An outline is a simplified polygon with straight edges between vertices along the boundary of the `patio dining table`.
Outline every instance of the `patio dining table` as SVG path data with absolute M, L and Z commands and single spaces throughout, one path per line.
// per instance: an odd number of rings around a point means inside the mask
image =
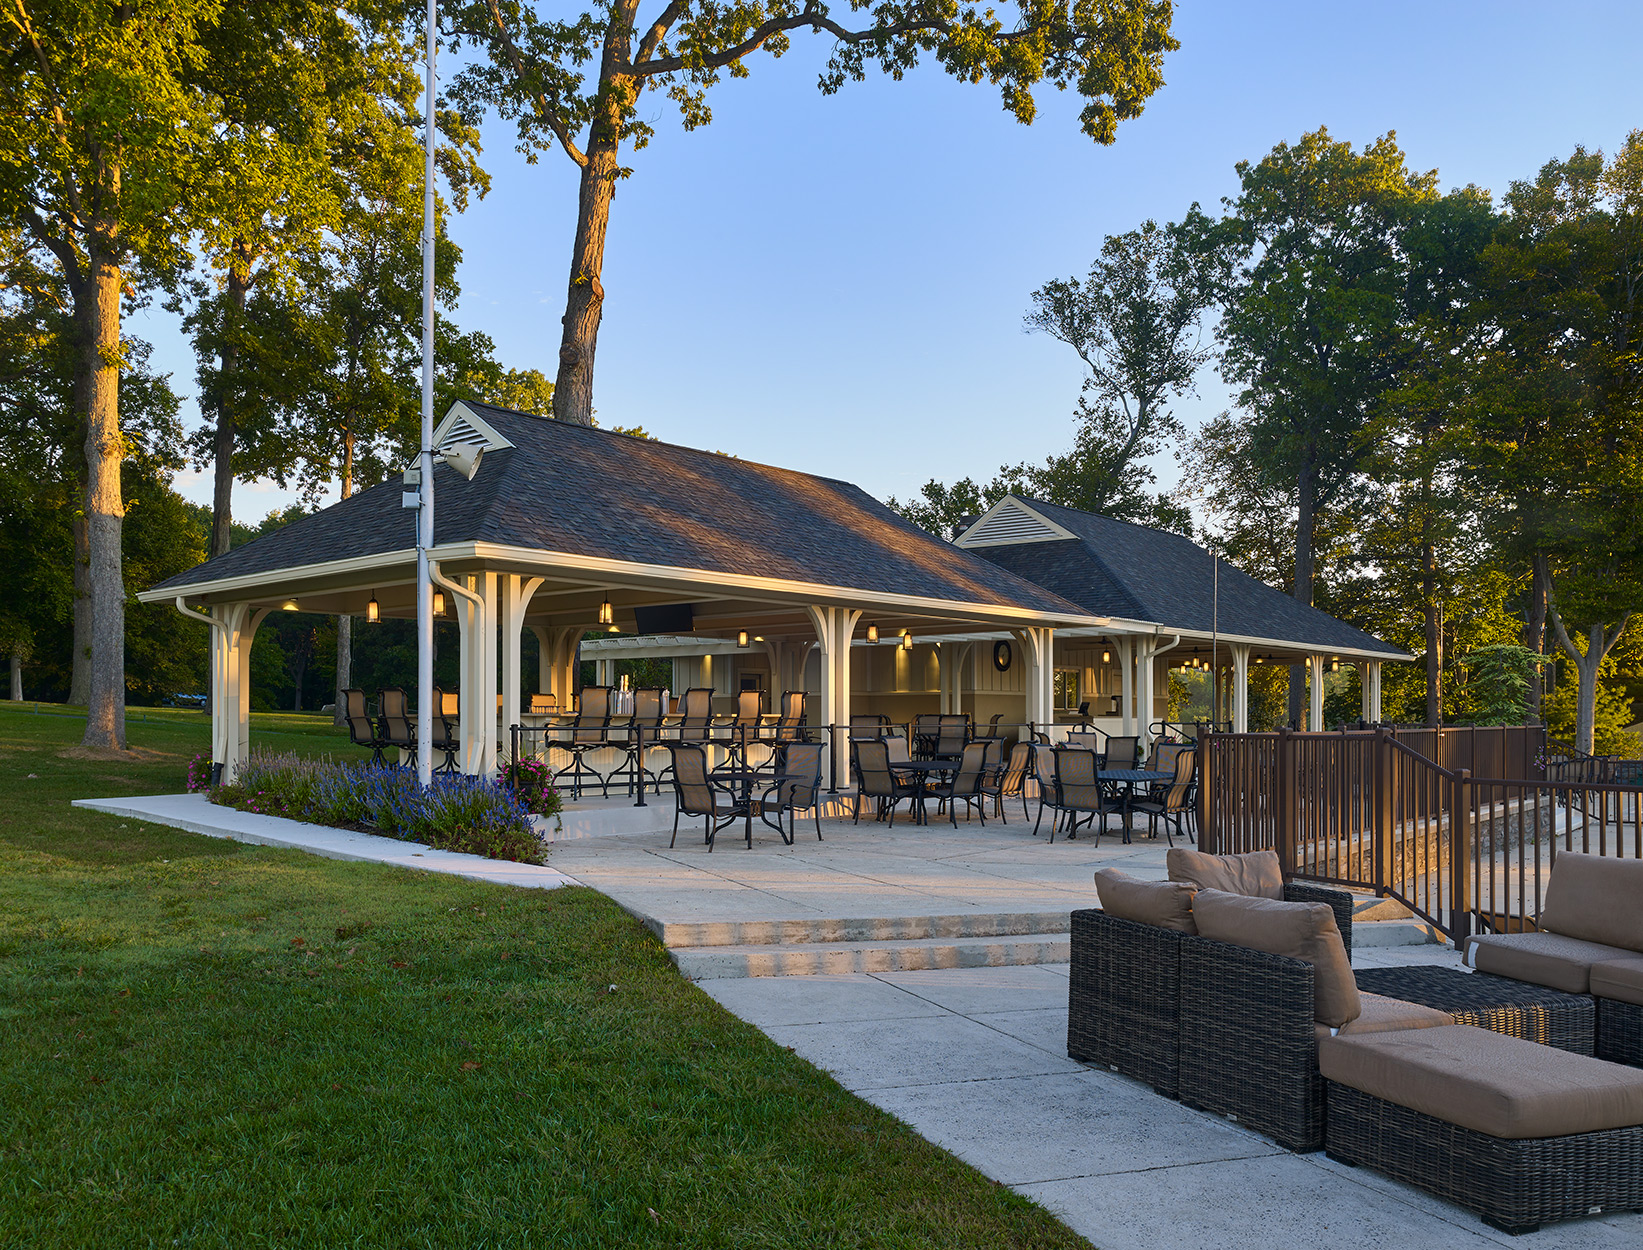
M 962 757 L 944 757 L 931 759 L 891 762 L 889 767 L 892 774 L 901 773 L 914 775 L 918 783 L 914 793 L 914 815 L 916 824 L 929 824 L 928 817 L 924 802 L 929 777 L 955 772 L 962 763 Z
M 1174 780 L 1174 773 L 1143 769 L 1102 769 L 1098 774 L 1100 781 L 1126 787 L 1122 819 L 1123 827 L 1123 840 L 1126 844 L 1131 842 L 1133 816 L 1131 808 L 1137 785 L 1149 785 Z
M 775 771 L 740 767 L 712 769 L 711 776 L 715 782 L 727 782 L 733 787 L 739 787 L 737 798 L 738 813 L 744 818 L 746 844 L 750 850 L 752 843 L 753 789 L 759 781 L 774 781 Z

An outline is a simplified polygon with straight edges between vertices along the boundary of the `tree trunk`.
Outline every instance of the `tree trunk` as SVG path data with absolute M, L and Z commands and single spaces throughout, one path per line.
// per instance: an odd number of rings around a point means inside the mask
M 88 546 L 91 617 L 91 653 L 87 724 L 83 742 L 87 747 L 125 748 L 124 600 L 121 552 L 123 517 L 121 476 L 124 448 L 119 422 L 118 399 L 122 273 L 114 254 L 115 226 L 106 219 L 94 221 L 88 239 L 89 298 L 82 313 L 87 318 L 84 339 L 88 377 L 85 442 L 86 476 L 84 507 Z M 110 175 L 111 193 L 118 195 L 118 173 Z
M 1538 655 L 1545 654 L 1548 589 L 1550 581 L 1548 559 L 1543 553 L 1536 553 L 1531 559 L 1532 577 L 1529 603 L 1527 608 L 1524 635 L 1524 646 Z M 1544 691 L 1544 672 L 1538 667 L 1531 673 L 1527 695 L 1527 717 L 1532 722 L 1541 722 Z
M 351 616 L 344 614 L 337 618 L 336 676 L 334 722 L 338 726 L 346 725 L 347 717 L 346 701 L 343 692 L 351 686 Z M 340 499 L 346 499 L 351 495 L 354 442 L 352 431 L 345 428 L 343 438 L 343 460 L 340 484 Z
M 21 702 L 24 698 L 24 693 L 22 671 L 23 657 L 21 651 L 13 650 L 10 659 L 10 701 Z
M 1422 595 L 1425 620 L 1426 720 L 1427 725 L 1441 725 L 1443 716 L 1442 666 L 1443 662 L 1443 647 L 1440 608 L 1437 591 L 1437 563 L 1435 545 L 1427 539 L 1422 544 Z
M 1625 630 L 1630 614 L 1623 617 L 1612 631 L 1604 624 L 1594 624 L 1588 629 L 1584 653 L 1577 647 L 1548 594 L 1548 616 L 1560 646 L 1575 667 L 1578 679 L 1576 720 L 1574 745 L 1577 750 L 1589 754 L 1593 752 L 1595 739 L 1595 704 L 1601 664 Z
M 226 295 L 228 308 L 219 355 L 217 422 L 214 434 L 214 483 L 210 556 L 225 554 L 231 546 L 231 496 L 233 480 L 233 453 L 236 430 L 234 411 L 241 392 L 236 377 L 239 360 L 238 335 L 243 325 L 243 318 L 250 281 L 250 251 L 244 239 L 236 239 L 232 245 L 227 275 Z
M 559 362 L 553 399 L 555 419 L 586 425 L 593 423 L 592 389 L 596 341 L 602 314 L 603 289 L 601 279 L 610 205 L 619 171 L 618 159 L 623 109 L 637 97 L 642 84 L 622 72 L 629 62 L 634 0 L 614 4 L 603 47 L 598 101 L 590 129 L 585 163 L 581 170 L 577 220 Z
M 72 576 L 73 590 L 72 617 L 72 663 L 68 703 L 75 706 L 88 706 L 91 699 L 92 614 L 91 597 L 89 538 L 84 512 L 79 510 L 72 522 L 74 549 Z M 84 500 L 84 481 L 78 484 L 76 493 Z M 80 444 L 82 451 L 84 442 L 82 437 Z
M 1308 606 L 1312 606 L 1314 595 L 1314 544 L 1316 489 L 1314 474 L 1310 462 L 1302 469 L 1297 482 L 1297 512 L 1294 571 L 1292 597 Z M 1303 717 L 1308 708 L 1306 684 L 1308 666 L 1303 663 L 1289 665 L 1288 696 L 1288 718 L 1291 725 L 1317 730 L 1320 726 L 1303 726 Z

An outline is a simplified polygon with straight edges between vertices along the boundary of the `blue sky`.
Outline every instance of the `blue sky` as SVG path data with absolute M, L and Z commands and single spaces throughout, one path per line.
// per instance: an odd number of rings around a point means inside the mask
M 929 65 L 897 84 L 876 76 L 824 98 L 815 85 L 827 43 L 802 37 L 782 60 L 751 59 L 752 78 L 716 88 L 713 125 L 685 135 L 660 97 L 643 104 L 658 133 L 616 195 L 609 234 L 594 398 L 601 425 L 641 425 L 660 438 L 855 481 L 878 496 L 911 494 L 930 477 L 990 476 L 1002 462 L 1041 458 L 1068 445 L 1081 372 L 1069 348 L 1020 329 L 1031 291 L 1048 279 L 1083 273 L 1105 235 L 1180 216 L 1195 199 L 1210 208 L 1237 188 L 1234 166 L 1322 124 L 1357 146 L 1394 129 L 1414 169 L 1437 169 L 1445 186 L 1474 183 L 1496 193 L 1579 144 L 1611 151 L 1643 118 L 1636 77 L 1643 60 L 1643 5 L 1631 3 L 1180 3 L 1174 29 L 1183 46 L 1165 62 L 1166 85 L 1108 149 L 1078 134 L 1076 95 L 1040 91 L 1038 121 L 1025 128 L 1002 112 L 995 90 L 954 82 Z M 485 131 L 492 192 L 451 226 L 465 252 L 458 324 L 490 333 L 504 362 L 554 372 L 574 217 L 576 167 L 557 153 L 530 167 L 512 150 L 511 127 L 493 124 Z M 184 418 L 196 422 L 192 353 L 164 312 L 134 321 L 185 396 Z M 289 498 L 268 484 L 236 485 L 235 516 L 252 522 Z M 1226 406 L 1228 395 L 1211 372 L 1179 411 L 1191 425 Z M 209 478 L 188 473 L 177 484 L 191 499 L 210 501 Z M 1177 475 L 1167 454 L 1155 467 L 1165 481 Z

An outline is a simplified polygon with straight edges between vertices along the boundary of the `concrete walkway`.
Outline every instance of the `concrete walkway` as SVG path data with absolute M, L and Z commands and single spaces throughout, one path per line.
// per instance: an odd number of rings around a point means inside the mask
M 1411 1247 L 1618 1250 L 1643 1245 L 1643 1216 L 1622 1214 L 1549 1225 L 1539 1233 L 1514 1237 L 1492 1230 L 1466 1211 L 1370 1171 L 1337 1165 L 1321 1154 L 1295 1155 L 1223 1118 L 1192 1111 L 1138 1083 L 1066 1058 L 1067 970 L 1065 964 L 827 976 L 745 978 L 702 982 L 701 989 L 859 1094 L 993 1178 L 1040 1202 L 1103 1250 L 1228 1250 L 1232 1248 Z M 1429 947 L 1369 949 L 1353 959 L 1356 966 L 1459 962 L 1451 951 Z
M 173 827 L 203 835 L 256 844 L 304 850 L 327 858 L 384 863 L 422 871 L 445 873 L 501 884 L 540 888 L 579 883 L 555 869 L 544 866 L 512 863 L 475 855 L 434 849 L 423 844 L 250 813 L 211 804 L 202 793 L 73 801 L 74 806 Z

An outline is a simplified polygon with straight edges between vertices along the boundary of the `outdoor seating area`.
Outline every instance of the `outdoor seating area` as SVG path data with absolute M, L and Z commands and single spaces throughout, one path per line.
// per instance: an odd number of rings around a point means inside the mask
M 1174 847 L 1168 854 L 1169 882 L 1140 881 L 1112 868 L 1095 873 L 1102 907 L 1073 913 L 1067 1053 L 1147 1082 L 1160 1094 L 1236 1120 L 1294 1151 L 1326 1150 L 1343 1163 L 1370 1167 L 1468 1208 L 1508 1233 L 1604 1210 L 1643 1210 L 1643 1055 L 1627 1047 L 1625 1026 L 1601 1030 L 1606 1008 L 1625 1021 L 1643 1000 L 1630 986 L 1643 967 L 1637 901 L 1643 897 L 1643 864 L 1564 852 L 1552 873 L 1543 920 L 1585 935 L 1549 932 L 1476 937 L 1468 962 L 1496 973 L 1421 967 L 1352 971 L 1350 894 L 1286 881 L 1272 851 L 1219 857 Z

